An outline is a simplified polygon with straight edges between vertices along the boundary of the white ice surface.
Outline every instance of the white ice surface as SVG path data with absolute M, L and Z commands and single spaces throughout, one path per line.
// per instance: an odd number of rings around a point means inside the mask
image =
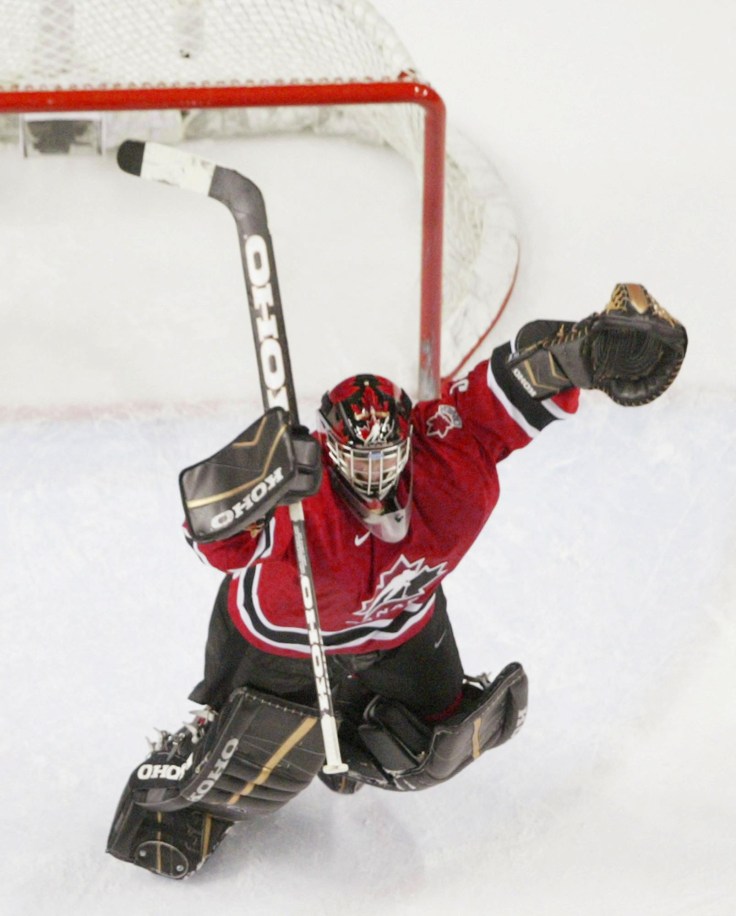
M 0 155 L 0 427 L 3 587 L 0 599 L 3 823 L 0 835 L 0 906 L 14 914 L 404 914 L 445 913 L 728 916 L 736 911 L 735 665 L 736 413 L 732 367 L 736 135 L 733 120 L 735 6 L 714 0 L 691 7 L 659 1 L 502 3 L 380 0 L 421 69 L 444 94 L 452 120 L 489 152 L 510 186 L 523 225 L 523 257 L 517 289 L 492 342 L 497 345 L 531 317 L 577 318 L 603 305 L 616 281 L 641 281 L 689 327 L 690 350 L 680 378 L 668 394 L 649 408 L 627 411 L 587 393 L 578 418 L 556 426 L 502 467 L 502 500 L 484 533 L 446 587 L 466 671 L 495 670 L 514 658 L 523 661 L 532 682 L 529 720 L 518 737 L 440 788 L 410 796 L 370 791 L 339 799 L 316 783 L 277 815 L 235 830 L 199 876 L 181 884 L 160 880 L 103 854 L 116 800 L 153 727 L 176 727 L 191 707 L 185 696 L 199 677 L 209 611 L 219 578 L 188 553 L 179 533 L 178 471 L 229 441 L 260 409 L 234 232 L 224 209 L 200 198 L 134 180 L 97 158 L 19 160 L 13 151 Z M 350 371 L 375 367 L 411 387 L 416 377 L 416 195 L 406 166 L 375 150 L 283 139 L 249 144 L 198 144 L 195 150 L 250 174 L 266 191 L 303 417 L 309 421 L 320 391 Z

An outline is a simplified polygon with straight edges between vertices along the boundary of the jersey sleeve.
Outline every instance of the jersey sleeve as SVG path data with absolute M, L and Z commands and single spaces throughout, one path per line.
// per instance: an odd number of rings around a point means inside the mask
M 508 343 L 495 349 L 490 359 L 479 364 L 464 378 L 445 382 L 439 402 L 427 402 L 423 411 L 427 435 L 442 435 L 441 423 L 452 421 L 460 425 L 480 443 L 491 460 L 498 462 L 511 452 L 528 444 L 553 422 L 566 419 L 577 411 L 579 400 L 579 389 L 569 389 L 550 399 L 536 400 L 525 387 L 523 376 L 514 374 L 507 364 L 512 346 Z
M 507 343 L 493 351 L 487 370 L 487 383 L 495 403 L 512 423 L 503 422 L 501 426 L 505 433 L 506 445 L 512 449 L 528 443 L 553 422 L 566 419 L 577 411 L 579 404 L 579 389 L 569 388 L 551 398 L 540 400 L 533 397 L 533 393 L 526 386 L 523 374 L 508 367 L 508 360 L 511 354 L 511 344 Z
M 263 557 L 272 553 L 274 534 L 274 516 L 268 522 L 252 526 L 244 531 L 225 539 L 203 543 L 195 542 L 186 524 L 184 526 L 184 533 L 188 543 L 198 557 L 206 564 L 225 573 L 232 573 L 251 565 Z

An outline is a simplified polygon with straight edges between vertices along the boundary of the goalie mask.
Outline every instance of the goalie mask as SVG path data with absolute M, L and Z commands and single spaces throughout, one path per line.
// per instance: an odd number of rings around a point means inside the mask
M 365 374 L 350 377 L 325 394 L 318 414 L 332 466 L 332 479 L 354 513 L 371 532 L 383 540 L 392 542 L 401 540 L 408 530 L 411 492 L 411 400 L 402 389 L 387 379 L 380 376 Z

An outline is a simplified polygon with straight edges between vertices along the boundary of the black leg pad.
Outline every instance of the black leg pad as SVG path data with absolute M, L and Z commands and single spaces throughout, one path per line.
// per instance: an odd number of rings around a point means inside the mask
M 165 750 L 154 751 L 132 774 L 119 805 L 108 841 L 107 851 L 119 858 L 171 877 L 185 877 L 202 864 L 235 821 L 277 810 L 311 783 L 325 759 L 317 711 L 245 687 L 235 690 L 215 720 L 208 724 L 201 740 L 177 756 Z
M 126 787 L 118 807 L 108 839 L 107 852 L 120 859 L 140 866 L 156 874 L 176 879 L 185 878 L 197 870 L 217 847 L 232 823 L 193 808 L 172 812 L 162 812 L 144 809 L 134 802 L 130 788 Z
M 363 724 L 358 727 L 361 747 L 346 747 L 344 752 L 349 766 L 349 778 L 383 788 L 400 791 L 413 791 L 430 787 L 451 778 L 486 751 L 507 741 L 519 730 L 527 713 L 528 681 L 521 664 L 511 663 L 491 683 L 486 679 L 466 678 L 463 703 L 458 713 L 434 727 L 427 726 L 401 704 L 377 697 L 366 708 Z
M 230 820 L 239 820 L 252 815 L 269 813 L 281 807 L 310 783 L 323 764 L 324 752 L 317 710 L 274 697 L 245 686 L 234 691 L 202 743 L 201 756 L 181 779 L 169 786 L 162 797 L 161 788 L 152 788 L 135 797 L 138 804 L 162 811 L 172 811 L 196 805 L 199 809 Z

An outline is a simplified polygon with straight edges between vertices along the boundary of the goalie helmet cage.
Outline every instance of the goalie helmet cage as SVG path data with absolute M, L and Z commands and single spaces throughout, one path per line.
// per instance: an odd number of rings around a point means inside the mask
M 455 376 L 495 325 L 512 291 L 518 263 L 518 240 L 514 215 L 503 183 L 488 160 L 457 132 L 446 141 L 445 106 L 439 94 L 418 75 L 402 41 L 366 0 L 146 0 L 117 0 L 113 5 L 100 0 L 0 0 L 0 139 L 14 140 L 29 127 L 28 116 L 63 119 L 71 113 L 96 113 L 104 122 L 105 146 L 114 147 L 129 136 L 172 143 L 204 136 L 242 136 L 289 131 L 312 131 L 389 145 L 411 162 L 422 184 L 422 236 L 418 395 L 422 398 L 436 396 L 441 379 Z

